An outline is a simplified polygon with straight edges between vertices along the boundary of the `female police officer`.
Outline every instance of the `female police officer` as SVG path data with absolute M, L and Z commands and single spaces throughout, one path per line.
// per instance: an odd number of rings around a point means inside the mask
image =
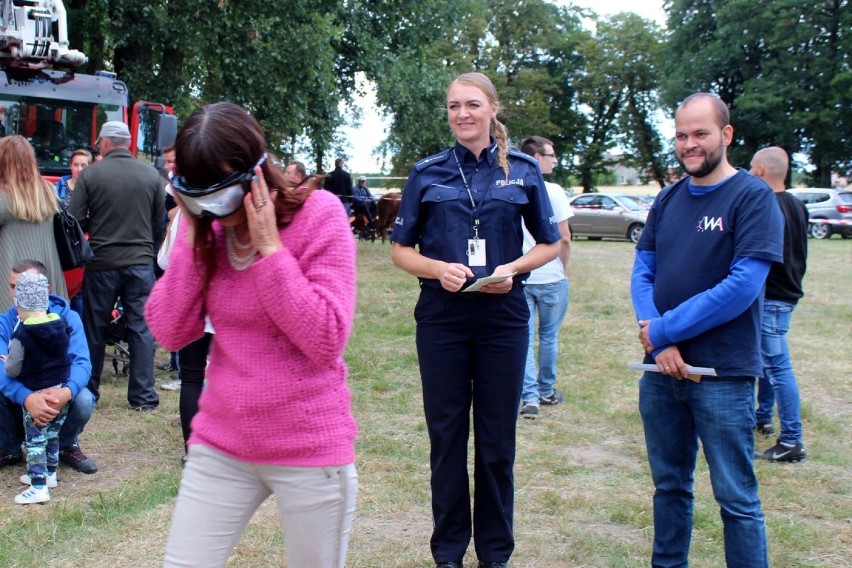
M 480 567 L 504 567 L 513 549 L 513 470 L 516 420 L 523 377 L 528 337 L 528 310 L 521 285 L 529 272 L 557 256 L 559 235 L 536 161 L 523 154 L 508 150 L 506 129 L 496 118 L 500 108 L 495 89 L 487 77 L 477 72 L 458 76 L 449 86 L 447 97 L 448 122 L 457 142 L 451 149 L 417 162 L 407 181 L 393 234 L 392 262 L 420 279 L 421 293 L 414 313 L 417 324 L 416 341 L 423 389 L 424 409 L 431 445 L 431 482 L 434 529 L 431 541 L 432 554 L 439 568 L 459 568 L 472 535 L 467 460 L 470 406 L 473 402 L 475 451 L 473 528 L 475 547 Z M 522 256 L 521 217 L 539 244 Z M 493 275 L 514 275 L 471 292 L 463 291 L 478 278 Z

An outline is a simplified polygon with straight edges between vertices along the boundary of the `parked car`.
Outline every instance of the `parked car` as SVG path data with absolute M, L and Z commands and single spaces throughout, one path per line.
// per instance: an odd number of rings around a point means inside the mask
M 830 238 L 832 234 L 837 233 L 845 239 L 852 238 L 852 191 L 823 188 L 795 188 L 788 191 L 804 203 L 809 213 L 809 232 L 812 237 L 818 239 Z
M 603 193 L 586 193 L 575 196 L 570 202 L 574 215 L 568 221 L 573 235 L 585 237 L 592 239 L 611 238 L 626 239 L 636 243 L 639 239 L 644 228 L 650 206 L 637 196 L 630 195 Z

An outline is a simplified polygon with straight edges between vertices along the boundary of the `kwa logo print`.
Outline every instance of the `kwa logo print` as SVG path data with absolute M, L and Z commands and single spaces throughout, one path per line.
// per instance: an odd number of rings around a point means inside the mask
M 705 216 L 699 220 L 697 227 L 698 232 L 703 232 L 708 231 L 719 230 L 720 232 L 724 232 L 724 225 L 723 220 L 720 216 L 719 218 L 713 217 Z

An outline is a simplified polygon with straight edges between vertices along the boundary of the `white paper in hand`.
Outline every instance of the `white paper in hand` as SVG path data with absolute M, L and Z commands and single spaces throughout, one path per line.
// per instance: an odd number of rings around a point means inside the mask
M 510 272 L 512 273 L 496 274 L 478 279 L 466 289 L 462 290 L 462 292 L 472 292 L 479 291 L 481 287 L 490 284 L 503 281 L 514 276 L 518 272 Z

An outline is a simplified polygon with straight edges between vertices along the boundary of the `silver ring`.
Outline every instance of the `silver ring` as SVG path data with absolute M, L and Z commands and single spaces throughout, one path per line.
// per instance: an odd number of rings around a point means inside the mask
M 265 198 L 258 206 L 256 203 L 255 208 L 256 210 L 260 210 L 262 208 L 266 205 L 268 201 Z

